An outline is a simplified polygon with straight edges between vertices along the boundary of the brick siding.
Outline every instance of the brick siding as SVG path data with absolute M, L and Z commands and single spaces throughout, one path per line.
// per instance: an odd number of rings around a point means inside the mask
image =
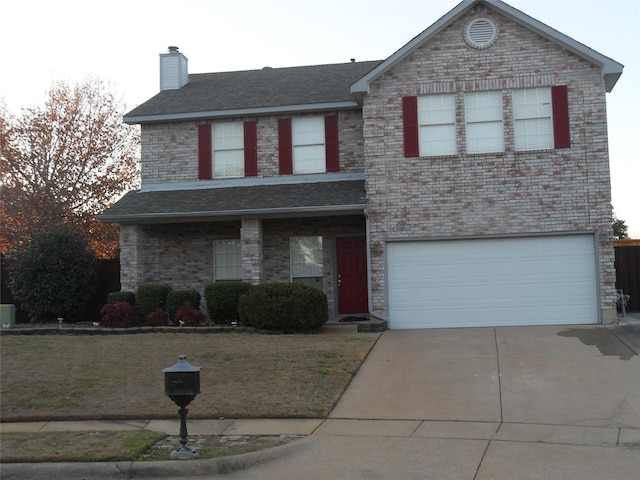
M 142 184 L 191 182 L 198 180 L 198 142 L 196 122 L 177 122 L 171 123 L 143 124 L 141 132 L 141 166 Z M 339 126 L 339 147 L 340 171 L 344 173 L 364 172 L 363 152 L 362 118 L 360 110 L 337 111 Z M 257 120 L 258 177 L 270 177 L 279 176 L 277 120 L 281 118 L 291 118 L 291 116 L 267 116 L 236 119 L 231 120 Z

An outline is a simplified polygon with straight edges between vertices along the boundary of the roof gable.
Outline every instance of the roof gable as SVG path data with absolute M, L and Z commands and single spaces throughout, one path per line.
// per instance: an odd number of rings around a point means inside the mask
M 478 4 L 483 4 L 496 12 L 570 51 L 580 57 L 600 67 L 602 76 L 605 80 L 606 91 L 610 93 L 622 72 L 623 65 L 597 52 L 537 20 L 499 0 L 464 0 L 453 9 L 373 69 L 352 85 L 351 92 L 359 99 L 369 92 L 369 87 L 372 82 L 415 51 L 420 46 L 431 39 L 446 27 L 465 14 L 473 7 Z

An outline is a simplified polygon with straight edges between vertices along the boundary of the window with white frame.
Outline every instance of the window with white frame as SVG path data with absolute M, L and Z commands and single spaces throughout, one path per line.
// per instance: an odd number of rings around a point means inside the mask
M 241 251 L 239 238 L 231 240 L 220 240 L 214 241 L 214 281 L 227 280 L 241 280 L 242 276 L 241 269 Z
M 324 117 L 302 117 L 292 119 L 293 168 L 293 174 L 320 173 L 326 172 L 325 135 L 325 128 Z
M 421 156 L 452 155 L 456 153 L 456 125 L 455 96 L 453 94 L 418 96 L 419 151 Z
M 299 282 L 308 284 L 316 287 L 322 290 L 323 271 L 322 236 L 304 236 L 302 237 L 291 237 L 290 242 L 291 266 L 291 278 L 293 282 Z
M 221 123 L 214 123 L 212 126 L 213 174 L 214 178 L 227 177 L 240 177 L 244 176 L 244 131 L 243 122 L 225 122 Z
M 503 110 L 502 103 L 502 92 L 498 91 L 491 91 L 489 92 L 475 92 L 465 94 L 465 112 L 467 153 L 473 154 L 480 153 L 504 152 Z
M 517 90 L 513 92 L 514 146 L 515 151 L 536 150 L 553 148 L 553 123 L 552 118 L 553 114 L 551 92 L 551 88 L 533 88 L 529 89 Z

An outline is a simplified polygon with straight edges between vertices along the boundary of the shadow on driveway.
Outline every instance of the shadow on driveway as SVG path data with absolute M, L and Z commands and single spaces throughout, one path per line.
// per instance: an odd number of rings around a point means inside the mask
M 603 356 L 618 356 L 620 360 L 629 360 L 636 355 L 634 351 L 626 345 L 614 334 L 609 331 L 606 335 L 602 329 L 586 328 L 575 327 L 577 328 L 569 328 L 566 330 L 558 332 L 558 335 L 567 338 L 578 338 L 584 345 L 597 347 L 600 352 Z

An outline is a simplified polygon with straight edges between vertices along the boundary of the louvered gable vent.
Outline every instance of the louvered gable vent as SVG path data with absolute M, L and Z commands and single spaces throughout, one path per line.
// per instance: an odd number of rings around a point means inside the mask
M 494 23 L 488 19 L 484 18 L 478 18 L 471 21 L 467 26 L 465 33 L 465 39 L 470 46 L 481 49 L 489 47 L 495 42 L 497 35 L 497 29 Z

